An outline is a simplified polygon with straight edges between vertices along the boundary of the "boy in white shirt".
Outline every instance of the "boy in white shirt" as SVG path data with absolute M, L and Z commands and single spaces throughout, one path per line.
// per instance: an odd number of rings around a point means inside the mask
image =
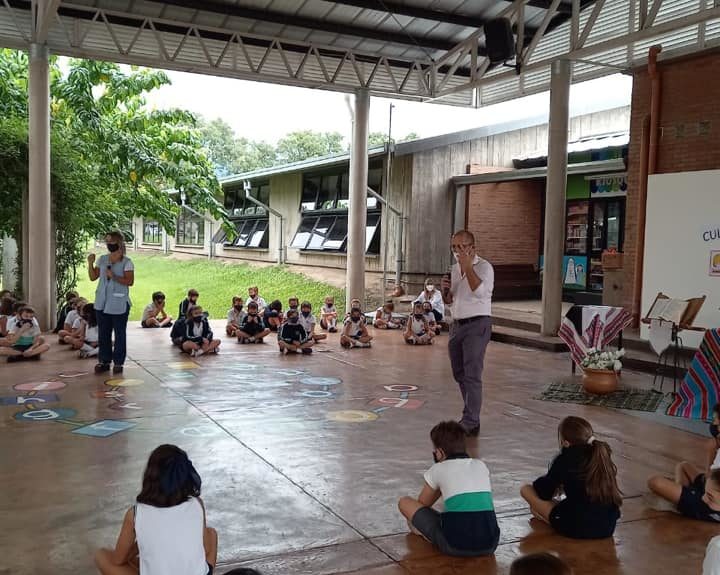
M 402 327 L 401 323 L 393 318 L 394 308 L 394 302 L 391 300 L 387 300 L 384 305 L 376 310 L 375 318 L 373 324 L 376 329 L 398 329 Z
M 266 301 L 261 297 L 259 295 L 257 286 L 252 286 L 248 288 L 248 293 L 249 297 L 245 302 L 245 309 L 248 309 L 250 302 L 255 302 L 258 307 L 258 313 L 262 316 L 264 312 L 267 305 Z
M 306 332 L 307 336 L 313 340 L 316 343 L 327 338 L 327 334 L 319 334 L 315 333 L 316 321 L 314 316 L 312 313 L 312 307 L 311 303 L 307 301 L 303 301 L 300 307 L 299 323 L 302 325 Z
M 152 294 L 152 302 L 144 308 L 141 320 L 141 326 L 144 328 L 168 328 L 172 327 L 172 319 L 165 310 L 165 306 L 166 298 L 164 292 L 157 291 Z
M 427 320 L 423 312 L 422 304 L 416 301 L 413 306 L 413 312 L 408 319 L 404 335 L 405 342 L 412 345 L 428 345 L 433 343 L 433 339 L 435 332 L 431 330 Z
M 466 451 L 464 427 L 454 421 L 446 421 L 435 426 L 430 433 L 435 464 L 425 473 L 423 488 L 418 498 L 404 497 L 399 500 L 399 509 L 407 520 L 412 531 L 421 535 L 436 546 L 444 554 L 458 556 L 477 556 L 493 554 L 498 544 L 500 533 L 494 509 L 489 471 L 484 462 L 470 457 Z M 442 503 L 443 512 L 436 511 L 432 507 L 440 499 Z
M 334 334 L 337 330 L 337 322 L 338 314 L 334 304 L 334 298 L 330 296 L 325 298 L 324 304 L 321 309 L 320 324 L 321 328 L 330 332 Z
M 232 299 L 232 306 L 228 311 L 227 315 L 226 334 L 231 337 L 237 337 L 241 325 L 244 319 L 247 314 L 243 310 L 243 301 L 241 297 L 236 295 Z
M 352 308 L 350 313 L 344 323 L 343 329 L 340 340 L 341 346 L 345 348 L 367 348 L 371 347 L 372 336 L 369 335 L 360 308 Z
M 426 301 L 422 303 L 423 314 L 426 320 L 431 331 L 435 333 L 435 335 L 440 335 L 441 330 L 436 320 L 436 316 L 433 312 L 432 302 Z
M 80 316 L 78 309 L 80 307 L 86 303 L 83 299 L 78 297 L 71 301 L 69 310 L 65 318 L 63 328 L 58 333 L 58 342 L 61 344 L 71 343 L 66 338 L 73 337 L 77 337 L 78 334 L 76 330 L 76 323 Z
M 98 330 L 96 314 L 93 303 L 88 303 L 81 309 L 81 316 L 84 326 L 83 340 L 79 348 L 78 357 L 83 358 L 97 357 L 99 351 L 98 342 Z
M 35 312 L 33 308 L 27 305 L 20 309 L 20 316 L 13 326 L 7 337 L 11 347 L 0 347 L 0 355 L 8 356 L 8 362 L 19 361 L 17 360 L 33 358 L 39 359 L 41 354 L 49 350 L 49 345 L 45 343 L 41 335 L 40 329 L 35 318 Z

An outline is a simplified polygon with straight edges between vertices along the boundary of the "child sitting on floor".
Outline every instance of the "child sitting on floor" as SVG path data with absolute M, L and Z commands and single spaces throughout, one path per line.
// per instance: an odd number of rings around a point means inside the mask
M 299 323 L 303 326 L 309 338 L 310 338 L 316 343 L 327 338 L 327 334 L 319 334 L 315 333 L 315 329 L 316 323 L 314 315 L 312 313 L 312 306 L 310 302 L 304 300 L 300 307 Z
M 572 570 L 563 560 L 547 552 L 530 554 L 515 560 L 511 565 L 509 575 L 572 575 Z
M 589 421 L 579 417 L 569 416 L 561 421 L 558 430 L 561 451 L 551 464 L 547 474 L 537 479 L 533 484 L 522 486 L 521 496 L 527 501 L 534 516 L 538 519 L 550 524 L 556 531 L 567 537 L 579 539 L 598 539 L 612 536 L 619 518 L 622 496 L 617 483 L 617 469 L 611 458 L 612 450 L 607 443 L 596 439 Z M 559 502 L 554 499 L 561 489 L 566 498 Z
M 718 442 L 718 427 L 720 423 L 720 405 L 714 405 L 713 410 L 713 420 L 710 426 L 710 432 L 713 437 L 707 441 L 706 451 L 707 455 L 705 473 L 687 461 L 680 462 L 676 467 L 674 480 L 661 476 L 651 477 L 648 482 L 648 487 L 657 495 L 675 505 L 681 514 L 694 519 L 715 522 L 720 522 L 720 453 Z M 707 478 L 717 477 L 713 482 Z
M 464 428 L 454 420 L 438 423 L 430 432 L 435 463 L 424 475 L 424 485 L 418 498 L 404 497 L 399 500 L 399 510 L 407 520 L 412 531 L 423 536 L 445 554 L 459 556 L 477 556 L 493 554 L 498 544 L 500 533 L 494 509 L 489 471 L 484 462 L 470 457 L 466 450 L 466 434 Z M 431 507 L 441 497 L 444 503 L 444 512 L 438 512 Z
M 184 334 L 186 331 L 187 323 L 185 317 L 179 317 L 174 323 L 171 328 L 170 337 L 173 345 L 181 348 L 184 340 Z
M 299 312 L 299 298 L 296 296 L 294 296 L 288 299 L 288 310 L 292 310 L 291 309 L 295 310 Z
M 141 326 L 144 328 L 170 328 L 172 325 L 172 318 L 168 316 L 165 310 L 165 306 L 166 298 L 164 292 L 157 291 L 152 294 L 152 302 L 144 308 L 141 320 Z
M 197 306 L 197 302 L 199 297 L 199 292 L 195 289 L 189 289 L 187 293 L 187 297 L 180 303 L 179 308 L 179 312 L 178 317 L 186 318 L 190 307 Z
M 350 313 L 344 323 L 343 329 L 340 340 L 341 346 L 345 348 L 367 348 L 371 347 L 372 336 L 369 335 L 360 308 L 352 308 Z
M 278 343 L 280 352 L 284 354 L 295 353 L 311 354 L 314 341 L 308 335 L 304 328 L 299 322 L 299 315 L 297 309 L 288 309 L 286 319 L 279 329 L 278 334 Z
M 359 310 L 361 315 L 361 320 L 363 324 L 366 324 L 366 318 L 362 309 L 361 303 L 359 299 L 353 298 L 350 303 L 350 310 L 346 312 L 345 317 L 345 321 L 349 318 L 353 309 Z
M 237 337 L 237 333 L 246 314 L 243 310 L 243 299 L 237 295 L 232 298 L 232 306 L 228 311 L 227 315 L 226 334 L 231 337 Z
M 373 324 L 376 329 L 398 329 L 402 327 L 400 323 L 393 318 L 394 308 L 394 302 L 391 300 L 387 300 L 384 305 L 376 310 L 375 318 Z
M 412 345 L 425 345 L 432 344 L 435 333 L 431 330 L 423 313 L 422 304 L 416 301 L 413 306 L 413 312 L 408 319 L 404 335 L 405 342 Z
M 207 353 L 217 353 L 220 343 L 220 339 L 214 339 L 209 323 L 203 312 L 202 306 L 192 306 L 188 312 L 183 336 L 182 349 L 193 357 L 198 357 Z
M 98 356 L 98 342 L 99 338 L 96 314 L 93 303 L 86 303 L 81 310 L 81 316 L 84 326 L 83 342 L 79 348 L 78 356 L 81 358 L 88 358 Z
M 125 513 L 123 523 L 114 549 L 102 548 L 95 553 L 95 563 L 102 575 L 132 575 L 157 573 L 179 575 L 211 575 L 215 567 L 217 556 L 217 534 L 215 530 L 207 527 L 205 508 L 201 498 L 201 479 L 185 452 L 174 445 L 161 445 L 152 452 L 144 472 L 141 491 L 132 507 Z
M 277 332 L 283 321 L 282 303 L 278 300 L 273 300 L 265 310 L 263 318 L 265 326 L 273 332 Z
M 58 312 L 58 318 L 55 329 L 52 332 L 57 334 L 60 330 L 64 328 L 67 315 L 73 307 L 72 302 L 75 299 L 79 297 L 77 292 L 73 290 L 66 292 L 65 303 Z
M 247 312 L 240 325 L 240 327 L 236 334 L 239 343 L 263 343 L 264 338 L 271 334 L 270 329 L 265 326 L 262 318 L 259 312 L 259 305 L 254 301 L 250 301 Z
M 79 334 L 78 330 L 80 315 L 78 308 L 87 303 L 81 298 L 77 297 L 70 301 L 69 308 L 65 318 L 63 327 L 57 332 L 58 336 L 58 343 L 63 344 L 70 343 L 67 338 L 77 338 Z
M 321 309 L 320 322 L 321 328 L 330 332 L 334 334 L 337 330 L 337 325 L 338 313 L 334 303 L 334 297 L 329 296 L 324 299 L 324 304 Z
M 0 347 L 0 355 L 4 355 L 8 357 L 8 362 L 11 362 L 30 358 L 39 359 L 41 354 L 49 350 L 49 345 L 45 343 L 35 317 L 35 310 L 31 307 L 26 305 L 19 310 L 19 318 L 13 325 L 7 337 L 9 346 Z
M 436 335 L 440 335 L 441 330 L 439 325 L 437 324 L 436 317 L 433 311 L 432 302 L 426 301 L 422 303 L 422 308 L 424 317 L 426 321 L 431 332 Z

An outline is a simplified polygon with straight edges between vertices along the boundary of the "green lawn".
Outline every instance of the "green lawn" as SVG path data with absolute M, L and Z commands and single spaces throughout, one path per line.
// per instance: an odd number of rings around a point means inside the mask
M 239 295 L 246 299 L 248 286 L 257 285 L 261 296 L 269 303 L 273 299 L 281 300 L 285 309 L 289 297 L 296 295 L 302 300 L 311 301 L 316 317 L 326 295 L 332 295 L 339 310 L 344 313 L 344 290 L 336 288 L 289 271 L 284 266 L 258 267 L 238 263 L 228 264 L 203 260 L 180 260 L 164 255 L 147 255 L 135 253 L 129 255 L 135 264 L 135 283 L 130 292 L 133 303 L 130 320 L 139 320 L 144 306 L 151 301 L 151 294 L 155 291 L 163 291 L 167 298 L 167 307 L 171 316 L 176 317 L 179 304 L 191 287 L 200 292 L 199 304 L 209 312 L 211 318 L 224 318 L 230 306 L 233 295 Z M 93 302 L 96 284 L 90 282 L 84 268 L 78 271 L 79 281 L 77 289 L 81 296 Z

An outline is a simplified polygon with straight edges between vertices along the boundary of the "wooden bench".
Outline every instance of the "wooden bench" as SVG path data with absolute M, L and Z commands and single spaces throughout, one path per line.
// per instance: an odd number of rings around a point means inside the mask
M 493 296 L 493 300 L 514 299 L 534 299 L 541 296 L 542 287 L 542 283 L 539 272 L 536 266 L 532 264 L 502 264 L 494 266 L 495 278 Z

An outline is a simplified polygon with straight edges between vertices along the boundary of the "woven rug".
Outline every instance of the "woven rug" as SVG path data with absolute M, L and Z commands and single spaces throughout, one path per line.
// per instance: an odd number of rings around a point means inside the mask
M 593 395 L 585 392 L 581 384 L 572 382 L 553 382 L 547 386 L 540 395 L 535 398 L 539 400 L 566 403 L 571 403 L 650 412 L 655 412 L 663 399 L 664 395 L 655 391 L 628 387 L 621 388 L 614 392 L 606 395 Z

